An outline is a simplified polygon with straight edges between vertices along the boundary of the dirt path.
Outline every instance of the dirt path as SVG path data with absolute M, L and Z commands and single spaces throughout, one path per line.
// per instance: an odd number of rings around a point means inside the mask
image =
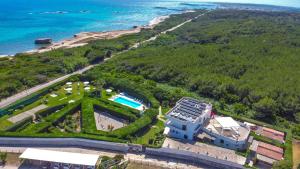
M 293 140 L 293 162 L 294 162 L 293 166 L 294 164 L 293 168 L 296 169 L 297 169 L 298 165 L 300 165 L 300 140 Z
M 42 89 L 50 86 L 54 84 L 62 81 L 68 78 L 73 75 L 77 74 L 81 74 L 94 67 L 96 65 L 89 65 L 89 66 L 74 72 L 70 74 L 65 75 L 61 77 L 48 82 L 43 84 L 38 85 L 34 87 L 9 97 L 5 99 L 1 100 L 0 104 L 0 108 L 3 108 L 17 101 Z M 184 22 L 180 24 L 162 32 L 152 37 L 147 40 L 135 44 L 127 50 L 125 50 L 114 55 L 117 55 L 128 51 L 129 50 L 136 48 L 143 44 L 154 40 L 161 35 L 173 31 L 182 26 L 192 21 L 193 20 L 198 18 L 208 13 L 209 12 L 206 12 Z M 110 59 L 111 58 L 106 58 L 104 61 L 104 62 Z M 113 57 L 112 55 L 111 59 Z

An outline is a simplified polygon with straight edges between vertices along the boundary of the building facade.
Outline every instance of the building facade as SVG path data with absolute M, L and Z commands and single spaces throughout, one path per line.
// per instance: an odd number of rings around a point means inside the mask
M 201 128 L 205 121 L 207 121 L 210 117 L 212 109 L 212 105 L 211 104 L 202 102 L 195 99 L 189 98 L 181 98 L 176 104 L 167 114 L 167 119 L 165 133 L 166 133 L 171 137 L 182 139 L 184 139 L 193 140 L 194 138 Z
M 168 120 L 165 122 L 166 127 L 164 133 L 170 137 L 181 139 L 190 140 L 194 140 L 198 138 L 202 139 L 207 138 L 210 142 L 219 146 L 231 149 L 238 150 L 242 150 L 247 148 L 247 143 L 249 136 L 250 132 L 250 128 L 246 125 L 242 123 L 238 122 L 234 120 L 230 117 L 215 117 L 212 114 L 212 105 L 192 98 L 185 97 L 179 100 L 173 108 L 168 112 L 166 116 Z

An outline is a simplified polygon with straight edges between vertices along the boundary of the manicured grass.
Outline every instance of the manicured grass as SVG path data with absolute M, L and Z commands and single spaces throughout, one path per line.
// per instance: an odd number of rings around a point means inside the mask
M 67 85 L 62 85 L 59 89 L 49 93 L 39 99 L 31 104 L 28 105 L 21 109 L 18 109 L 15 111 L 10 115 L 5 115 L 0 118 L 0 130 L 3 130 L 12 125 L 13 123 L 7 120 L 9 118 L 18 114 L 22 113 L 26 111 L 34 108 L 42 104 L 49 106 L 47 107 L 51 107 L 67 103 L 71 100 L 77 101 L 83 97 L 85 93 L 89 93 L 84 90 L 84 86 L 82 82 L 73 82 L 72 87 L 72 94 L 68 94 L 66 93 L 68 92 L 63 89 L 67 87 Z M 89 92 L 92 92 L 95 88 L 91 85 L 90 84 L 91 89 Z M 57 96 L 58 97 L 53 97 L 49 96 L 52 94 L 56 94 Z
M 159 120 L 157 120 L 146 132 L 140 133 L 143 135 L 138 135 L 138 136 L 134 142 L 134 143 L 144 145 L 150 145 L 149 141 L 152 139 L 155 140 L 157 134 L 161 133 L 164 129 L 164 122 L 163 122 Z

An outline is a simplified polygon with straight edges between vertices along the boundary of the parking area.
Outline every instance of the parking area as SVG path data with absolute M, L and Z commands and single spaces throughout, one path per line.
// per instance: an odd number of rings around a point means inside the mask
M 127 123 L 126 120 L 116 117 L 112 115 L 107 112 L 102 111 L 98 110 L 95 110 L 94 115 L 96 123 L 97 130 L 108 131 L 112 131 L 122 127 L 126 126 Z
M 206 155 L 216 158 L 234 162 L 239 164 L 244 165 L 246 160 L 246 158 L 242 156 L 236 154 L 235 151 L 219 147 L 198 142 L 183 141 L 177 140 L 170 138 L 166 138 L 164 142 L 163 147 L 175 149 L 188 151 Z

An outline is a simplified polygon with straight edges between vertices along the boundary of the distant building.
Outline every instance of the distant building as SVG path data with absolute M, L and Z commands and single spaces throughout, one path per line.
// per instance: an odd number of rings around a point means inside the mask
M 265 143 L 255 140 L 254 140 L 251 145 L 249 149 L 251 154 L 250 155 L 253 161 L 261 162 L 265 164 L 272 165 L 274 162 L 282 160 L 284 152 L 282 148 L 274 146 L 270 144 Z
M 181 98 L 176 104 L 167 114 L 167 119 L 168 119 L 166 123 L 165 134 L 170 135 L 168 136 L 183 139 L 193 140 L 201 128 L 204 122 L 208 120 L 210 117 L 212 109 L 212 105 L 211 104 L 202 102 L 195 99 L 189 98 Z
M 238 122 L 234 120 L 230 117 L 215 117 L 212 112 L 212 105 L 195 99 L 189 98 L 183 98 L 177 102 L 174 108 L 169 111 L 166 116 L 167 118 L 166 127 L 164 133 L 170 137 L 178 138 L 181 139 L 194 140 L 196 139 L 207 140 L 212 143 L 217 145 L 223 147 L 236 150 L 242 150 L 247 148 L 247 141 L 249 137 L 250 132 L 250 128 L 246 125 L 242 123 Z
M 247 148 L 248 144 L 247 143 L 251 129 L 248 126 L 242 123 L 236 121 L 230 117 L 221 117 L 217 116 L 219 117 L 211 118 L 208 124 L 204 126 L 203 127 L 203 132 L 211 136 L 213 139 L 209 140 L 213 143 L 219 146 L 231 149 L 239 150 L 243 150 Z
M 264 127 L 259 126 L 255 131 L 255 132 L 257 135 L 261 135 L 265 137 L 269 138 L 273 140 L 276 140 L 282 143 L 286 142 L 284 141 L 285 137 L 285 133 L 280 131 L 275 130 L 270 128 Z

